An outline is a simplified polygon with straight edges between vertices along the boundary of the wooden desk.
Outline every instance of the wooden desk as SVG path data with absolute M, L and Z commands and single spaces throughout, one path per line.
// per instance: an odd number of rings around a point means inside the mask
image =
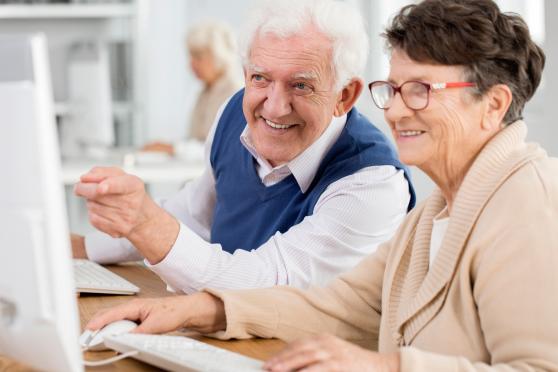
M 94 314 L 101 309 L 111 307 L 137 297 L 145 298 L 154 297 L 172 296 L 173 294 L 166 291 L 165 285 L 156 275 L 146 268 L 138 264 L 129 264 L 118 266 L 108 266 L 109 269 L 140 287 L 141 291 L 137 296 L 114 296 L 82 295 L 78 300 L 81 325 L 82 329 Z M 282 349 L 285 344 L 279 340 L 265 340 L 261 339 L 247 340 L 222 341 L 188 333 L 188 336 L 196 338 L 213 345 L 249 356 L 257 359 L 264 360 Z M 128 358 L 103 367 L 86 368 L 87 371 L 101 372 L 110 371 L 150 371 L 159 370 L 154 367 L 134 359 Z M 29 371 L 31 370 L 22 365 L 0 356 L 0 372 L 5 371 L 16 372 Z M 100 360 L 115 356 L 114 352 L 107 351 L 105 352 L 87 352 L 83 355 L 86 360 Z

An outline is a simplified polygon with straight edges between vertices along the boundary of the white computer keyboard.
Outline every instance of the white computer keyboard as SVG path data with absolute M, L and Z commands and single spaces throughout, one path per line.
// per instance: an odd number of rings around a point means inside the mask
M 104 337 L 105 346 L 120 352 L 138 351 L 139 353 L 132 357 L 161 368 L 173 371 L 209 371 L 214 372 L 247 371 L 261 371 L 264 362 L 254 359 L 183 336 L 154 335 L 140 334 L 121 334 Z
M 73 259 L 74 275 L 76 286 L 78 292 L 112 294 L 134 294 L 140 291 L 138 287 L 107 269 L 96 263 L 88 260 Z

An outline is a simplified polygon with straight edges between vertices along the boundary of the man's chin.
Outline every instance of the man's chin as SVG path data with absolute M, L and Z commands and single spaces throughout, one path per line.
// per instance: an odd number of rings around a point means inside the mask
M 267 146 L 261 150 L 262 151 L 258 150 L 258 154 L 262 157 L 274 167 L 287 163 L 297 156 L 290 153 L 290 151 L 277 151 L 277 147 L 273 149 L 268 149 Z

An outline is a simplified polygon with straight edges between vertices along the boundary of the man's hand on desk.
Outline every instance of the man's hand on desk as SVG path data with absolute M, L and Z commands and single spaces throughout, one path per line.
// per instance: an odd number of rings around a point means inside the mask
M 208 293 L 202 292 L 187 296 L 176 296 L 152 299 L 135 299 L 113 308 L 97 313 L 86 326 L 87 329 L 96 330 L 115 321 L 125 319 L 136 321 L 140 325 L 132 332 L 156 334 L 171 332 L 182 328 L 186 328 L 203 333 L 210 333 L 226 329 L 226 319 L 224 305 L 220 299 Z
M 87 253 L 86 253 L 84 237 L 80 235 L 75 234 L 71 234 L 71 240 L 72 254 L 73 258 L 84 259 L 88 259 Z
M 116 167 L 96 167 L 80 177 L 80 181 L 75 186 L 75 194 L 86 199 L 90 222 L 93 226 L 115 238 L 126 237 L 152 265 L 164 259 L 176 240 L 180 227 L 176 219 L 160 207 L 147 195 L 143 182 L 138 177 L 128 174 Z

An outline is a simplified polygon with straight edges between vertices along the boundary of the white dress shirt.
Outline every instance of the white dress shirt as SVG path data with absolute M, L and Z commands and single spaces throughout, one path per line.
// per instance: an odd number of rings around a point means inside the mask
M 160 201 L 160 205 L 180 221 L 180 230 L 176 241 L 165 258 L 155 265 L 146 264 L 177 292 L 193 293 L 207 287 L 233 289 L 267 287 L 275 285 L 291 285 L 304 288 L 311 284 L 323 285 L 338 274 L 356 265 L 362 257 L 375 251 L 378 245 L 391 237 L 405 216 L 410 197 L 407 182 L 402 171 L 390 166 L 370 166 L 330 184 L 319 198 L 313 210 L 313 214 L 283 233 L 278 232 L 258 248 L 251 251 L 238 249 L 232 254 L 223 250 L 220 244 L 209 243 L 213 212 L 216 200 L 215 181 L 209 158 L 216 127 L 226 103 L 220 109 L 207 141 L 205 151 L 206 170 L 200 177 L 186 184 L 184 188 L 169 199 Z M 303 193 L 309 187 L 322 160 L 341 134 L 346 121 L 346 116 L 334 118 L 321 136 L 303 152 L 289 163 L 274 168 L 264 159 L 259 156 L 251 143 L 248 125 L 239 139 L 257 161 L 258 174 L 264 185 L 270 186 L 293 174 Z M 86 236 L 85 243 L 88 256 L 91 260 L 101 263 L 110 263 L 142 259 L 139 254 L 127 239 L 114 239 L 103 233 L 94 233 Z

